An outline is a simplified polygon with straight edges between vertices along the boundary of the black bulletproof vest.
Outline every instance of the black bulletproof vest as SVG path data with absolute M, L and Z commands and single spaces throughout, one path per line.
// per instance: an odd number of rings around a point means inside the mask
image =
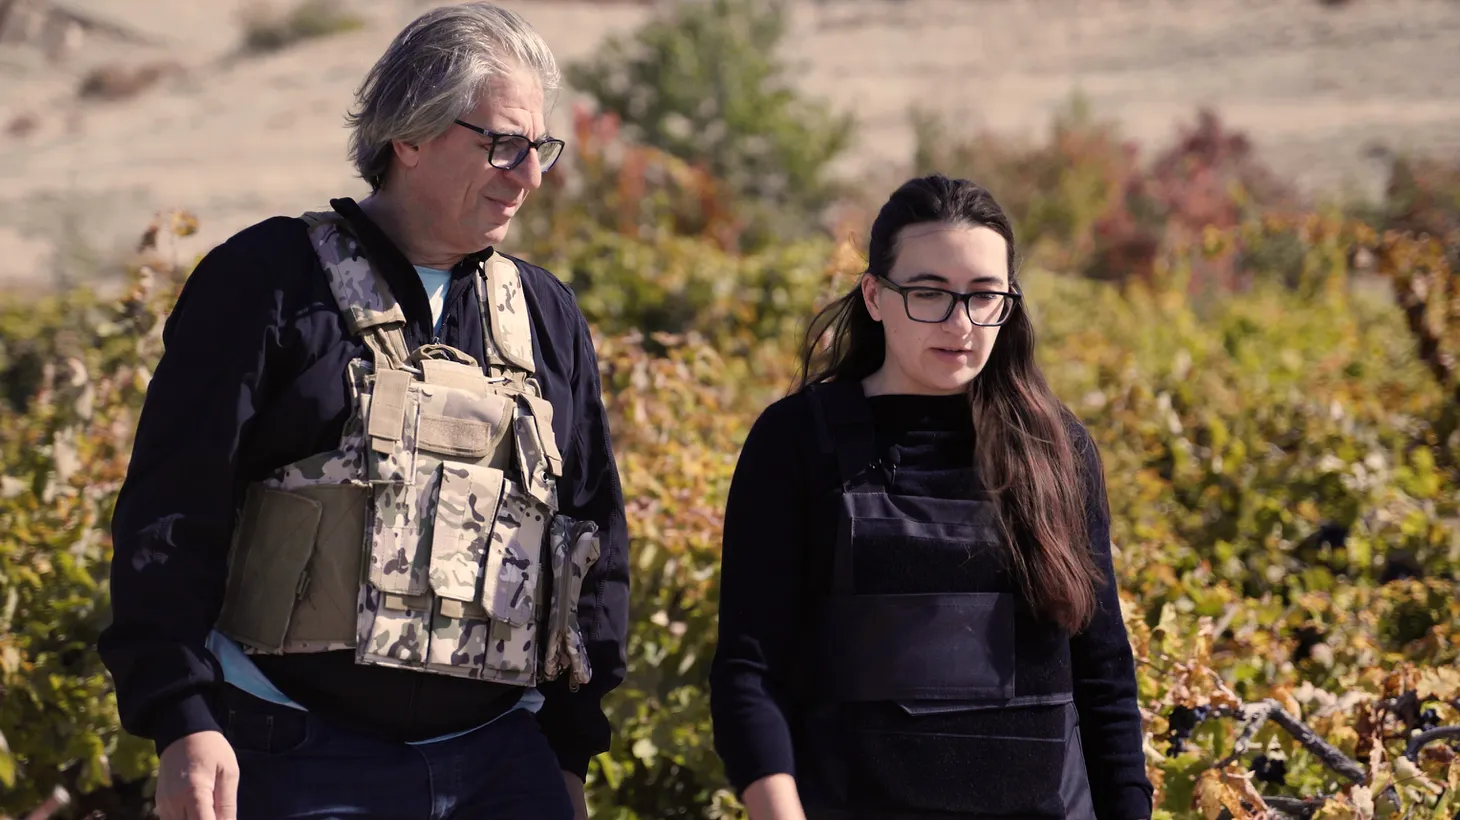
M 811 603 L 797 777 L 809 818 L 865 819 L 1004 818 L 1094 820 L 1071 687 L 1069 637 L 1060 627 L 1038 620 L 1024 602 L 1002 557 L 1004 549 L 993 502 L 977 498 L 933 498 L 897 494 L 891 486 L 895 468 L 877 453 L 871 408 L 859 382 L 816 384 L 809 392 L 822 453 L 836 456 L 840 478 L 828 594 Z M 921 560 L 939 568 L 937 588 L 887 588 L 881 578 L 895 573 L 896 562 Z

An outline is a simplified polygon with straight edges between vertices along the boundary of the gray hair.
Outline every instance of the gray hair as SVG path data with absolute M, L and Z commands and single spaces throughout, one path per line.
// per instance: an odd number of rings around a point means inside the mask
M 537 72 L 546 98 L 559 88 L 562 76 L 546 41 L 518 14 L 480 0 L 434 9 L 422 15 L 400 32 L 370 71 L 355 96 L 360 108 L 346 117 L 350 129 L 349 154 L 359 174 L 376 192 L 383 186 L 393 151 L 391 141 L 422 142 L 437 136 L 477 105 L 480 93 L 489 81 L 519 65 Z

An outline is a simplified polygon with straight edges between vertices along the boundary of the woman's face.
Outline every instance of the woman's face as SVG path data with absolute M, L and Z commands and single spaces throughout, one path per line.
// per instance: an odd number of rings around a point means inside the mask
M 963 391 L 986 365 L 1000 328 L 975 325 L 973 319 L 993 323 L 1012 309 L 1012 300 L 990 295 L 976 295 L 964 302 L 929 289 L 959 292 L 1010 291 L 1006 241 L 995 230 L 982 226 L 922 224 L 906 227 L 900 234 L 896 260 L 887 276 L 896 286 L 920 288 L 901 293 L 871 275 L 862 277 L 862 294 L 872 318 L 884 325 L 887 352 L 883 367 L 867 381 L 874 393 L 951 394 Z

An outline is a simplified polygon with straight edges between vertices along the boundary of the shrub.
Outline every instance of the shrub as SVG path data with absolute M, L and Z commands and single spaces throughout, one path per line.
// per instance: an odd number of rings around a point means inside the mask
M 734 193 L 708 172 L 660 149 L 625 140 L 618 116 L 610 112 L 591 112 L 581 105 L 573 106 L 573 137 L 566 154 L 544 179 L 542 187 L 533 195 L 534 207 L 518 217 L 509 240 L 511 249 L 535 260 L 560 259 L 566 245 L 598 231 L 607 231 L 646 242 L 662 236 L 682 236 L 710 242 L 724 252 L 740 246 L 744 220 L 735 211 Z
M 660 332 L 678 334 L 693 331 L 708 339 L 724 355 L 738 355 L 762 341 L 789 339 L 803 330 L 804 311 L 824 286 L 824 268 L 831 243 L 813 239 L 740 257 L 723 253 L 705 241 L 683 237 L 669 237 L 650 243 L 601 230 L 566 248 L 557 267 L 577 291 L 582 309 L 605 333 L 619 334 L 635 331 L 650 336 Z
M 831 162 L 850 145 L 854 120 L 850 115 L 833 114 L 825 105 L 802 98 L 785 80 L 786 69 L 777 57 L 786 28 L 785 9 L 775 0 L 682 0 L 635 32 L 631 40 L 611 36 L 592 59 L 568 67 L 568 80 L 620 120 L 632 141 L 656 148 L 700 167 L 728 185 L 748 223 L 745 241 L 750 244 L 802 234 L 814 227 L 822 209 L 831 203 L 837 190 L 826 174 Z
M 1435 671 L 1456 665 L 1460 607 L 1451 595 L 1460 561 L 1460 504 L 1454 491 L 1456 443 L 1437 440 L 1436 422 L 1450 399 L 1417 356 L 1402 315 L 1386 305 L 1349 297 L 1346 254 L 1319 254 L 1331 266 L 1313 271 L 1321 300 L 1270 283 L 1199 313 L 1178 285 L 1118 290 L 1107 284 L 1032 273 L 1028 284 L 1043 336 L 1041 357 L 1054 385 L 1089 424 L 1104 452 L 1119 555 L 1117 564 L 1148 723 L 1148 769 L 1159 788 L 1159 817 L 1213 817 L 1201 807 L 1267 800 L 1290 807 L 1332 794 L 1334 774 L 1282 726 L 1308 722 L 1321 740 L 1357 762 L 1376 796 L 1410 763 L 1441 784 L 1454 757 L 1443 744 L 1404 758 L 1406 730 L 1460 722 L 1459 683 Z M 607 392 L 612 400 L 634 521 L 636 551 L 632 657 L 637 659 L 628 685 L 614 696 L 615 749 L 594 764 L 594 806 L 610 818 L 738 816 L 710 748 L 703 665 L 712 641 L 716 530 L 737 448 L 754 416 L 787 385 L 794 364 L 784 344 L 768 345 L 746 366 L 736 367 L 706 342 L 686 338 L 653 357 L 632 337 L 626 344 L 605 339 Z M 1282 226 L 1313 247 L 1378 240 L 1355 225 Z M 1365 756 L 1349 735 L 1361 715 L 1392 737 L 1377 760 Z M 1440 806 L 1412 776 L 1393 793 L 1404 807 Z M 1329 801 L 1331 811 L 1356 798 L 1349 788 Z M 1248 782 L 1252 765 L 1280 782 Z M 827 282 L 853 269 L 834 265 L 822 274 Z M 1183 732 L 1182 721 L 1199 715 L 1185 744 Z M 1283 760 L 1287 775 L 1275 778 L 1272 760 Z
M 125 100 L 137 96 L 167 77 L 183 73 L 183 67 L 175 61 L 153 61 L 130 67 L 113 64 L 99 66 L 88 72 L 79 85 L 77 95 L 84 99 L 97 99 L 111 101 Z
M 277 51 L 305 40 L 356 30 L 365 24 L 360 17 L 345 10 L 339 0 L 303 0 L 286 11 L 274 10 L 263 0 L 250 0 L 241 14 L 244 33 L 242 47 L 245 53 L 259 54 Z
M 660 339 L 667 348 L 665 355 L 648 355 L 636 333 L 603 343 L 605 395 L 611 397 L 616 448 L 623 452 L 621 467 L 634 545 L 629 677 L 609 699 L 610 717 L 616 729 L 611 752 L 595 761 L 592 793 L 596 817 L 623 818 L 717 817 L 736 808 L 711 745 L 706 677 L 714 649 L 719 534 L 726 495 L 747 420 L 774 397 L 790 377 L 783 357 L 759 356 L 752 362 L 730 360 L 697 339 Z
M 919 112 L 915 118 L 916 143 L 914 166 L 919 173 L 935 170 L 973 180 L 990 189 L 1006 208 L 1033 264 L 1110 281 L 1151 280 L 1163 255 L 1200 244 L 1206 230 L 1233 228 L 1266 214 L 1289 213 L 1298 205 L 1296 194 L 1255 159 L 1249 139 L 1224 127 L 1215 112 L 1199 109 L 1195 126 L 1180 129 L 1173 143 L 1143 166 L 1138 146 L 1122 138 L 1115 123 L 1097 119 L 1078 97 L 1054 119 L 1047 143 L 1033 147 L 984 133 L 968 137 L 950 133 L 940 118 Z M 1248 287 L 1253 274 L 1283 275 L 1285 269 L 1244 259 L 1249 250 L 1236 243 L 1217 254 L 1196 255 L 1190 261 L 1194 268 L 1187 284 L 1195 291 L 1212 289 L 1226 291 Z
M 1089 425 L 1104 455 L 1124 613 L 1136 655 L 1149 775 L 1158 786 L 1158 818 L 1245 817 L 1274 806 L 1300 816 L 1359 817 L 1371 805 L 1428 817 L 1454 814 L 1460 762 L 1454 743 L 1427 731 L 1460 723 L 1460 606 L 1454 595 L 1460 559 L 1460 522 L 1456 286 L 1441 243 L 1326 215 L 1265 210 L 1158 244 L 1144 278 L 1120 285 L 1028 267 L 1027 292 L 1041 335 L 1040 359 L 1055 389 Z M 739 447 L 756 414 L 789 386 L 802 323 L 856 274 L 857 253 L 819 238 L 745 253 L 722 241 L 696 192 L 715 184 L 664 154 L 644 151 L 638 166 L 611 158 L 585 174 L 601 190 L 589 197 L 563 188 L 546 205 L 562 218 L 528 239 L 573 283 L 594 328 L 628 509 L 633 549 L 629 679 L 608 700 L 614 747 L 590 768 L 589 799 L 598 818 L 741 817 L 712 749 L 705 672 L 713 648 L 720 516 Z M 74 797 L 71 816 L 144 817 L 153 750 L 119 731 L 108 679 L 90 648 L 107 612 L 108 521 L 161 322 L 186 271 L 155 260 L 135 267 L 132 294 L 112 304 L 77 291 L 43 304 L 6 303 L 0 322 L 0 785 L 0 812 L 27 812 L 59 786 Z M 1043 227 L 1044 259 L 1095 259 L 1097 208 L 1128 189 L 1102 170 L 1085 201 L 1061 204 L 1049 187 L 1028 193 L 1021 219 Z M 1194 301 L 1190 284 L 1202 260 L 1221 260 L 1252 283 L 1234 292 Z M 1046 157 L 1015 169 L 1062 191 L 1085 191 Z M 1381 273 L 1397 298 L 1377 301 L 1354 274 L 1359 267 Z M 618 203 L 638 203 L 626 218 L 597 195 L 638 181 Z M 152 233 L 192 230 L 188 221 L 164 221 Z M 1095 138 L 1098 156 L 1119 155 Z
M 1397 156 L 1391 161 L 1390 174 L 1383 201 L 1373 216 L 1373 223 L 1379 230 L 1393 230 L 1427 235 L 1447 243 L 1449 264 L 1452 270 L 1460 270 L 1460 159 L 1449 161 L 1428 157 Z
M 598 331 L 611 335 L 637 332 L 651 351 L 664 349 L 654 336 L 697 331 L 723 355 L 732 356 L 766 340 L 789 340 L 802 333 L 806 312 L 824 286 L 833 244 L 821 235 L 801 236 L 743 252 L 738 250 L 744 222 L 736 212 L 733 193 L 711 175 L 666 152 L 624 139 L 616 115 L 591 112 L 575 109 L 571 162 L 564 161 L 544 182 L 522 224 L 514 225 L 511 251 L 553 270 L 573 287 L 581 308 Z
M 109 807 L 108 818 L 123 818 L 116 805 L 118 794 L 132 794 L 135 804 L 155 764 L 151 745 L 121 732 L 109 678 L 93 648 L 109 616 L 110 513 L 127 465 L 132 433 L 152 363 L 160 353 L 161 315 L 175 296 L 182 272 L 156 258 L 133 267 L 133 290 L 118 302 L 103 301 L 82 288 L 39 304 L 7 304 L 0 316 L 0 372 L 4 372 L 4 398 L 0 405 L 0 673 L 0 812 L 29 810 L 59 786 L 77 799 L 71 808 L 81 814 Z M 194 229 L 190 219 L 174 217 L 153 228 L 185 235 Z
M 1121 139 L 1115 124 L 1096 120 L 1079 99 L 1053 117 L 1046 145 L 1033 147 L 989 133 L 968 135 L 955 132 L 940 118 L 920 111 L 913 116 L 916 137 L 914 172 L 920 174 L 936 171 L 973 180 L 990 191 L 1010 215 L 1023 250 L 1032 265 L 1076 272 L 1089 266 L 1096 249 L 1095 227 L 1107 212 L 1118 206 L 1129 180 L 1138 173 L 1136 146 Z

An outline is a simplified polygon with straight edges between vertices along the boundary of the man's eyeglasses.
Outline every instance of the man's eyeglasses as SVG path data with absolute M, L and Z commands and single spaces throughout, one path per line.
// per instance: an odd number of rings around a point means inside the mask
M 565 146 L 564 141 L 554 138 L 545 138 L 533 141 L 522 135 L 493 132 L 456 119 L 454 123 L 474 132 L 489 138 L 488 161 L 493 167 L 503 170 L 512 170 L 525 160 L 529 150 L 537 148 L 541 170 L 546 174 L 561 156 Z
M 1007 321 L 1018 298 L 1018 293 L 988 290 L 963 293 L 925 286 L 906 286 L 900 285 L 883 276 L 874 274 L 875 278 L 902 297 L 908 318 L 917 322 L 935 324 L 945 322 L 958 304 L 962 303 L 973 325 L 988 327 L 1001 325 Z

